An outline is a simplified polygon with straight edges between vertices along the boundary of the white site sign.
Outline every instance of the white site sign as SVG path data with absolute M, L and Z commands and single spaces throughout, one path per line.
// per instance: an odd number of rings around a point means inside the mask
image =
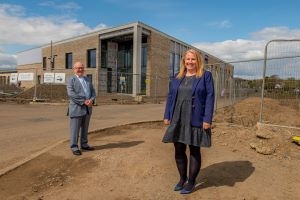
M 53 82 L 58 83 L 65 83 L 65 73 L 55 73 L 55 81 Z
M 34 79 L 34 73 L 19 73 L 18 76 L 18 81 L 33 81 Z
M 44 83 L 54 83 L 54 73 L 44 73 Z
M 16 84 L 18 80 L 18 73 L 11 73 L 10 78 L 10 83 L 12 83 Z

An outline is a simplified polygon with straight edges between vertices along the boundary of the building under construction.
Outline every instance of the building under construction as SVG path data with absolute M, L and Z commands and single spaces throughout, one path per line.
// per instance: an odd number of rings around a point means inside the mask
M 97 94 L 110 93 L 122 93 L 133 97 L 142 95 L 151 97 L 156 96 L 166 96 L 168 90 L 170 77 L 172 77 L 179 69 L 180 60 L 184 51 L 190 48 L 192 48 L 202 53 L 207 69 L 212 71 L 214 77 L 223 82 L 233 75 L 233 66 L 227 64 L 220 59 L 173 37 L 141 22 L 137 22 L 116 27 L 104 29 L 90 33 L 60 41 L 54 41 L 40 47 L 18 53 L 18 62 L 17 71 L 26 75 L 29 73 L 33 74 L 26 82 L 26 76 L 22 82 L 22 86 L 28 88 L 40 84 L 66 84 L 66 81 L 73 73 L 72 67 L 74 62 L 80 61 L 86 65 L 86 74 L 92 81 L 95 87 Z

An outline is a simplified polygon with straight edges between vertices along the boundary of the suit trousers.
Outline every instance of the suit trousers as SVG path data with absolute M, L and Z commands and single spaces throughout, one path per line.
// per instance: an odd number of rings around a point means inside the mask
M 73 151 L 78 150 L 78 141 L 79 135 L 80 137 L 80 147 L 88 147 L 88 129 L 91 116 L 92 115 L 87 114 L 86 115 L 78 117 L 71 117 L 70 120 L 70 146 L 72 150 Z M 80 135 L 79 134 L 80 132 Z

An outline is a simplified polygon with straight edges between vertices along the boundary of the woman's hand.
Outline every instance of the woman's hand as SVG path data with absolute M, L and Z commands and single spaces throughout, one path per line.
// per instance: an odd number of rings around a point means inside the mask
M 169 125 L 170 124 L 170 120 L 168 119 L 164 119 L 164 125 Z
M 203 122 L 203 129 L 206 129 L 204 130 L 209 129 L 211 128 L 211 124 L 207 123 L 208 122 Z

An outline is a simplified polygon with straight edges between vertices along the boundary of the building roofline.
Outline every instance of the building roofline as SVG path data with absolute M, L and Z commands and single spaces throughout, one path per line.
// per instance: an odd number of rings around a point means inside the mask
M 98 30 L 91 32 L 76 36 L 69 38 L 68 38 L 61 40 L 54 42 L 56 41 L 52 41 L 52 45 L 59 44 L 76 40 L 80 39 L 97 35 L 104 34 L 108 32 L 118 31 L 119 30 L 128 28 L 132 27 L 137 23 L 129 23 L 122 25 L 118 26 L 110 27 Z M 51 45 L 51 43 L 49 43 L 42 46 L 43 47 L 47 47 Z
M 0 74 L 7 73 L 14 73 L 15 72 L 16 74 L 17 70 L 18 69 L 0 69 Z
M 98 30 L 80 35 L 65 39 L 57 41 L 52 41 L 52 46 L 53 45 L 58 44 L 69 42 L 80 39 L 97 35 L 104 34 L 111 32 L 118 31 L 120 30 L 133 28 L 135 26 L 139 26 L 145 29 L 155 32 L 168 38 L 169 39 L 182 44 L 190 48 L 193 48 L 199 51 L 203 54 L 215 59 L 221 62 L 222 63 L 228 63 L 215 56 L 212 55 L 194 46 L 176 38 L 153 27 L 144 23 L 140 21 L 135 22 L 127 23 L 126 24 L 110 27 Z M 46 43 L 48 44 L 41 45 L 37 47 L 30 49 L 29 50 L 35 49 L 37 48 L 41 48 L 50 47 L 51 43 Z M 18 53 L 24 52 L 28 50 L 25 50 Z

